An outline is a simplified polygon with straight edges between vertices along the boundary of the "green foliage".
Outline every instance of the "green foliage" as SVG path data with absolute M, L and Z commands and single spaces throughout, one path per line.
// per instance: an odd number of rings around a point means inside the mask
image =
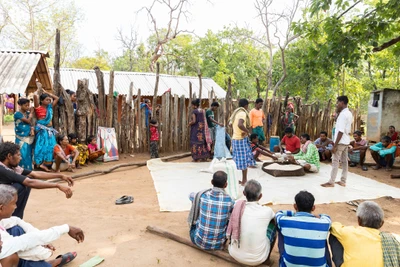
M 8 114 L 10 115 L 5 115 L 4 118 L 4 122 L 8 123 L 13 122 L 14 122 L 14 118 L 13 114 Z
M 109 56 L 107 52 L 101 49 L 101 50 L 95 52 L 95 56 L 93 57 L 82 57 L 75 61 L 70 64 L 70 67 L 74 68 L 83 69 L 92 69 L 96 66 L 97 66 L 102 70 L 109 70 L 111 69 Z

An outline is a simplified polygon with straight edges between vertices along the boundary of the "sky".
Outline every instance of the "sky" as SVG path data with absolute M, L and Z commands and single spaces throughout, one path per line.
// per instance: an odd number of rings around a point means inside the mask
M 120 28 L 128 32 L 131 24 L 138 31 L 139 41 L 146 41 L 147 37 L 153 33 L 152 26 L 145 11 L 138 12 L 142 7 L 150 5 L 153 1 L 151 0 L 112 0 L 105 4 L 97 0 L 74 0 L 77 5 L 84 15 L 84 20 L 80 23 L 77 33 L 79 42 L 83 45 L 83 53 L 89 55 L 100 48 L 109 52 L 113 56 L 117 56 L 122 53 L 121 45 L 116 39 L 117 29 Z M 237 25 L 243 27 L 247 26 L 256 31 L 261 31 L 262 27 L 252 0 L 192 0 L 192 4 L 188 8 L 190 12 L 189 20 L 183 19 L 180 28 L 184 30 L 192 31 L 199 36 L 202 36 L 210 29 L 215 32 L 228 25 Z M 163 27 L 167 22 L 168 14 L 165 10 L 156 10 L 157 24 Z M 282 10 L 284 7 L 284 3 L 292 0 L 275 0 L 274 10 Z M 177 1 L 172 0 L 171 2 L 176 3 Z

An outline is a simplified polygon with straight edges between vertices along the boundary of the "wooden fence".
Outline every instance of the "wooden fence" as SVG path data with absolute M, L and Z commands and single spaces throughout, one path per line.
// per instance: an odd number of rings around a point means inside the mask
M 58 125 L 58 130 L 63 133 L 77 133 L 79 140 L 84 141 L 88 135 L 96 135 L 98 126 L 111 127 L 116 129 L 119 153 L 140 153 L 149 151 L 149 132 L 146 126 L 145 109 L 139 108 L 142 101 L 141 91 L 139 88 L 137 96 L 133 96 L 133 84 L 130 85 L 129 95 L 123 96 L 113 96 L 112 78 L 110 78 L 110 93 L 106 96 L 102 88 L 102 77 L 99 73 L 98 83 L 99 95 L 92 94 L 88 88 L 88 79 L 78 80 L 77 95 L 78 107 L 74 117 L 72 108 L 66 106 L 72 105 L 70 101 L 65 101 L 64 105 L 59 108 L 55 120 L 59 121 L 53 125 Z M 325 103 L 316 102 L 311 104 L 303 104 L 301 98 L 297 97 L 291 98 L 287 95 L 285 99 L 277 98 L 267 99 L 264 110 L 268 120 L 265 130 L 267 141 L 271 136 L 282 135 L 283 131 L 282 122 L 282 116 L 288 101 L 292 101 L 295 106 L 295 113 L 300 116 L 296 124 L 296 134 L 308 133 L 313 140 L 319 137 L 319 132 L 325 130 L 330 136 L 334 122 L 333 113 L 334 106 L 330 100 Z M 191 92 L 191 86 L 189 85 L 191 98 L 187 99 L 183 96 L 173 95 L 168 92 L 158 99 L 161 104 L 161 109 L 159 115 L 153 114 L 160 126 L 160 152 L 168 152 L 189 151 L 190 128 L 188 124 L 192 110 L 190 103 L 197 96 Z M 202 99 L 202 108 L 208 108 L 214 100 L 221 104 L 215 115 L 215 119 L 227 126 L 231 114 L 238 104 L 238 99 L 232 99 L 232 91 L 229 85 L 225 99 L 216 99 L 212 92 L 207 99 Z M 359 112 L 353 111 L 354 120 L 353 130 L 359 129 L 361 121 Z M 60 84 L 58 94 L 66 97 L 64 90 Z M 253 108 L 255 101 L 250 101 L 249 109 Z M 233 130 L 227 127 L 229 134 Z

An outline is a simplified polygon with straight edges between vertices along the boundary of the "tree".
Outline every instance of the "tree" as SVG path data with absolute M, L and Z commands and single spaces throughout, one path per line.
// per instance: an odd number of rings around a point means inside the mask
M 323 25 L 323 32 L 314 31 L 314 25 L 308 21 L 304 22 L 300 28 L 312 36 L 324 35 L 326 41 L 320 48 L 325 53 L 327 58 L 331 59 L 339 67 L 343 65 L 353 67 L 360 63 L 360 59 L 368 59 L 372 53 L 376 53 L 395 46 L 399 47 L 400 37 L 400 12 L 398 0 L 375 1 L 366 1 L 354 0 L 350 1 L 342 0 L 312 0 L 310 12 L 310 17 L 322 17 L 317 23 Z M 322 15 L 325 11 L 329 13 L 326 16 Z
M 118 34 L 116 39 L 120 42 L 123 50 L 123 55 L 126 60 L 127 65 L 129 66 L 124 70 L 129 71 L 133 71 L 135 59 L 135 49 L 138 45 L 137 38 L 138 35 L 136 30 L 134 29 L 133 25 L 131 25 L 129 34 L 127 35 L 124 34 L 122 28 L 117 29 L 118 33 Z
M 150 70 L 154 72 L 154 65 L 164 53 L 164 45 L 170 41 L 176 38 L 179 34 L 188 31 L 179 29 L 180 21 L 183 17 L 187 18 L 189 0 L 180 0 L 176 1 L 166 0 L 153 0 L 152 4 L 148 7 L 144 7 L 141 9 L 146 11 L 150 20 L 153 25 L 153 29 L 156 37 L 156 43 L 154 47 L 150 64 Z M 166 27 L 159 27 L 157 24 L 157 20 L 154 11 L 156 8 L 160 8 L 167 12 L 169 18 Z
M 4 23 L 0 36 L 2 40 L 18 49 L 28 49 L 35 50 L 54 51 L 54 44 L 56 29 L 60 29 L 62 36 L 62 44 L 64 48 L 75 42 L 75 32 L 77 23 L 81 20 L 82 16 L 72 0 L 2 0 L 0 3 L 0 13 L 2 13 L 4 18 Z M 62 62 L 68 55 L 68 49 L 62 49 Z
M 92 69 L 96 66 L 97 66 L 102 70 L 110 70 L 111 68 L 110 63 L 110 59 L 108 53 L 102 49 L 98 49 L 100 50 L 95 51 L 95 56 L 93 57 L 82 57 L 80 58 L 76 61 L 70 64 L 71 68 L 88 69 Z
M 149 65 L 151 56 L 151 52 L 146 49 L 145 43 L 141 43 L 137 45 L 133 52 L 129 50 L 125 50 L 122 55 L 115 58 L 112 62 L 113 69 L 117 71 L 122 71 L 145 72 L 150 72 Z

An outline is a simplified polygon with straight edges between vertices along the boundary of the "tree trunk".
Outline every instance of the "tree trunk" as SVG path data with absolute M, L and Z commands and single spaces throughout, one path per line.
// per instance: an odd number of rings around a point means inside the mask
M 257 98 L 260 98 L 260 92 L 261 90 L 259 78 L 256 78 L 256 84 L 257 94 Z
M 200 104 L 201 106 L 202 92 L 202 75 L 200 71 L 198 72 L 199 84 L 199 94 Z
M 78 139 L 80 142 L 84 142 L 88 136 L 87 127 L 88 126 L 87 119 L 89 111 L 90 106 L 89 108 L 90 103 L 91 102 L 87 101 L 88 96 L 87 94 L 88 86 L 88 82 L 90 82 L 86 79 L 82 79 L 84 80 L 78 80 L 78 88 L 76 93 L 77 97 L 77 108 L 76 112 L 77 120 L 77 131 Z
M 106 122 L 105 115 L 106 117 L 105 100 L 105 96 L 104 79 L 104 75 L 101 71 L 99 67 L 94 67 L 97 79 L 98 97 L 99 120 L 99 126 L 106 126 Z
M 107 114 L 107 127 L 111 128 L 113 124 L 113 117 L 114 111 L 113 113 L 114 103 L 114 99 L 113 95 L 114 89 L 114 70 L 111 70 L 110 72 L 109 91 L 108 95 Z
M 156 64 L 156 79 L 154 92 L 152 105 L 153 109 L 154 111 L 157 103 L 158 92 L 159 82 L 160 68 L 160 64 L 158 61 Z

